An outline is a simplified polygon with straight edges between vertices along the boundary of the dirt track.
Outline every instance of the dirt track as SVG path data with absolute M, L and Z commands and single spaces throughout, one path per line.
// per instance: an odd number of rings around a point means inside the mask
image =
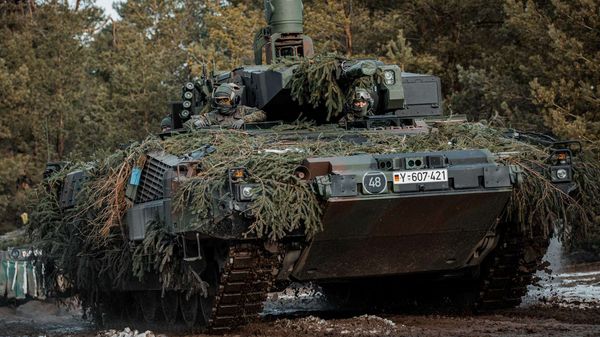
M 570 312 L 564 310 L 534 308 L 536 309 L 518 310 L 501 314 L 489 316 L 464 317 L 454 316 L 363 316 L 347 319 L 325 320 L 311 316 L 304 318 L 291 320 L 287 319 L 250 326 L 241 331 L 241 335 L 258 336 L 379 336 L 463 336 L 600 336 L 600 312 L 582 311 Z
M 600 336 L 600 263 L 564 267 L 549 276 L 542 275 L 541 287 L 531 287 L 520 308 L 487 315 L 464 315 L 406 314 L 379 312 L 341 312 L 332 309 L 318 292 L 310 292 L 303 288 L 298 291 L 289 291 L 272 295 L 266 305 L 263 319 L 233 332 L 228 336 L 277 336 L 288 337 L 311 336 L 422 336 L 426 337 L 467 336 Z M 118 337 L 126 325 L 120 326 L 118 331 L 109 332 L 98 330 L 82 319 L 79 309 L 67 310 L 48 303 L 30 302 L 18 308 L 0 308 L 0 336 L 89 336 Z M 162 334 L 170 336 L 182 336 L 168 328 L 154 327 L 154 333 L 145 337 Z M 134 335 L 121 333 L 121 337 L 129 337 Z M 132 327 L 143 331 L 144 327 Z M 438 311 L 434 307 L 430 312 Z
M 312 315 L 298 318 L 267 318 L 229 334 L 228 336 L 283 336 L 287 337 L 314 336 L 421 336 L 425 337 L 468 336 L 600 336 L 600 309 L 576 309 L 542 306 L 512 310 L 492 315 L 477 316 L 393 315 L 382 314 L 330 319 L 317 317 Z M 64 313 L 57 315 L 58 319 L 42 319 L 31 317 L 16 320 L 8 319 L 3 311 L 0 320 L 0 336 L 108 336 L 115 336 L 114 332 L 99 331 L 77 318 L 71 317 Z M 155 329 L 155 335 L 164 334 L 168 336 L 179 335 L 167 329 Z M 196 336 L 210 336 L 201 334 Z

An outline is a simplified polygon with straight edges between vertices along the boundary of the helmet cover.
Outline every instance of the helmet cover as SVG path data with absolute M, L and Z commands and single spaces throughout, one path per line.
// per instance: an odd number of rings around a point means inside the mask
M 231 83 L 225 83 L 220 85 L 214 90 L 213 97 L 213 103 L 214 107 L 218 109 L 220 113 L 225 114 L 231 114 L 235 109 L 238 105 L 240 101 L 240 88 L 238 85 Z
M 371 95 L 368 90 L 361 88 L 356 88 L 351 102 L 350 103 L 350 108 L 355 115 L 367 116 L 373 107 L 374 101 Z

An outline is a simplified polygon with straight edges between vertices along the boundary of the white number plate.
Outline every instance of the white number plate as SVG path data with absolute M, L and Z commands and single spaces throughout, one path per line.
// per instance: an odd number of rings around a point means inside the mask
M 448 169 L 435 169 L 433 170 L 423 170 L 407 171 L 393 172 L 393 178 L 394 184 L 402 184 L 425 183 L 431 183 L 448 182 Z

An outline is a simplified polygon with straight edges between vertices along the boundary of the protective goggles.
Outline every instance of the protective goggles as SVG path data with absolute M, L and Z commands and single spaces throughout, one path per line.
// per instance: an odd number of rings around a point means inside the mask
M 215 99 L 215 103 L 221 106 L 232 106 L 232 102 L 230 98 L 226 97 L 219 97 Z
M 369 104 L 365 101 L 361 100 L 360 101 L 356 101 L 353 103 L 355 107 L 358 107 L 361 108 L 365 107 Z

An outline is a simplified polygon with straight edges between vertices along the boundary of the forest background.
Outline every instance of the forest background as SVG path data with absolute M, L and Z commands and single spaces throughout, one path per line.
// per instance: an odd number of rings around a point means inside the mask
M 126 0 L 116 5 L 120 20 L 111 20 L 91 1 L 79 0 L 69 7 L 66 1 L 0 0 L 0 233 L 18 227 L 27 201 L 27 190 L 39 182 L 47 161 L 88 160 L 159 130 L 159 122 L 168 112 L 167 102 L 179 99 L 184 81 L 200 74 L 202 62 L 226 70 L 253 61 L 252 45 L 254 33 L 265 25 L 262 0 Z M 487 120 L 503 126 L 550 133 L 558 137 L 582 140 L 588 149 L 598 149 L 600 138 L 600 3 L 596 0 L 377 0 L 370 1 L 341 0 L 305 0 L 305 33 L 313 37 L 318 53 L 334 52 L 351 57 L 374 57 L 386 62 L 400 64 L 406 71 L 431 73 L 442 77 L 446 113 L 465 114 L 472 120 Z

